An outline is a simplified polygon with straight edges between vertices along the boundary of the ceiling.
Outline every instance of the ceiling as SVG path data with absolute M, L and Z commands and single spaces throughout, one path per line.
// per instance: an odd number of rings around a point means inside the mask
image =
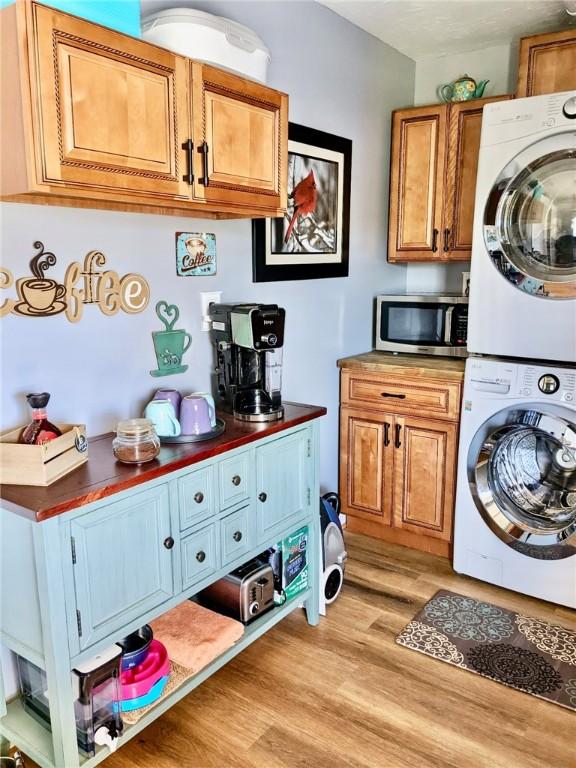
M 576 11 L 576 0 L 317 0 L 333 11 L 415 60 L 482 49 L 494 45 L 509 43 L 525 35 L 556 30 L 576 24 L 576 16 L 569 16 L 565 11 L 566 4 Z

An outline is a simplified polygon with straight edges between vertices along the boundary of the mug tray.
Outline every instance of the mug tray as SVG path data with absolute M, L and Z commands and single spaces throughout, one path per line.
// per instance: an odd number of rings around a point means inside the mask
M 209 432 L 198 434 L 174 436 L 161 436 L 159 437 L 161 444 L 176 444 L 200 442 L 218 437 L 225 431 L 226 425 L 223 419 L 216 417 L 216 426 Z

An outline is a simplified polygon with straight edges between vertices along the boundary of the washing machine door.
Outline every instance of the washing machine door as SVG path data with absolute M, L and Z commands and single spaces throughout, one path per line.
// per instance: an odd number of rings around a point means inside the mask
M 541 139 L 520 152 L 502 171 L 496 179 L 484 211 L 484 240 L 493 263 L 503 276 L 519 289 L 530 294 L 551 299 L 567 299 L 576 297 L 576 131 L 570 131 Z
M 500 424 L 492 422 L 486 435 L 479 445 L 473 441 L 469 461 L 469 480 L 475 503 L 483 518 L 500 539 L 513 548 L 528 556 L 540 559 L 560 559 L 576 554 L 576 426 L 571 420 L 534 410 L 511 410 L 503 412 Z

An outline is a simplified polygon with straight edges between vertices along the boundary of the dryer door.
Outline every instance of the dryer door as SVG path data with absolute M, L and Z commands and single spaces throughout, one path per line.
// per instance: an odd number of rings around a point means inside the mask
M 484 212 L 484 240 L 493 262 L 502 275 L 519 289 L 537 296 L 561 299 L 576 297 L 576 132 L 570 131 L 540 140 L 519 153 L 501 172 L 493 187 Z
M 492 420 L 487 434 L 481 442 L 473 441 L 469 461 L 469 480 L 476 505 L 483 518 L 502 541 L 523 554 L 539 559 L 559 559 L 576 554 L 576 425 L 569 420 L 535 410 L 511 410 L 503 412 L 499 425 Z

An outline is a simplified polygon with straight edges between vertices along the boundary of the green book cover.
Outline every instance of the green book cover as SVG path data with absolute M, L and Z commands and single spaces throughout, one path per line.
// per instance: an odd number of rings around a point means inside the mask
M 287 537 L 280 543 L 282 554 L 282 579 L 283 591 L 286 600 L 290 600 L 308 589 L 309 583 L 309 570 L 307 558 L 307 549 L 309 533 L 308 526 L 304 526 Z

